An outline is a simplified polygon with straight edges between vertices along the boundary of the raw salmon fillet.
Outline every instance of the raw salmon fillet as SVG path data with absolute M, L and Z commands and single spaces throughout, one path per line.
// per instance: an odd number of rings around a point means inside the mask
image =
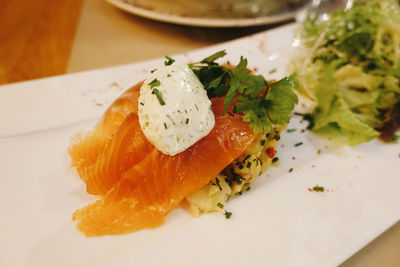
M 73 218 L 78 224 L 78 228 L 87 236 L 94 236 L 129 233 L 140 229 L 154 227 L 160 225 L 164 220 L 165 215 L 175 207 L 187 196 L 199 190 L 218 174 L 236 158 L 240 156 L 253 141 L 256 137 L 248 123 L 243 122 L 242 117 L 236 114 L 232 116 L 227 113 L 223 114 L 224 105 L 222 99 L 212 99 L 212 107 L 216 121 L 215 126 L 210 133 L 185 151 L 173 156 L 163 154 L 147 141 L 139 125 L 137 109 L 140 84 L 133 87 L 126 92 L 110 106 L 99 123 L 92 132 L 84 136 L 76 136 L 69 150 L 72 161 L 72 166 L 76 168 L 81 178 L 86 184 L 88 193 L 102 196 L 101 199 L 75 212 Z

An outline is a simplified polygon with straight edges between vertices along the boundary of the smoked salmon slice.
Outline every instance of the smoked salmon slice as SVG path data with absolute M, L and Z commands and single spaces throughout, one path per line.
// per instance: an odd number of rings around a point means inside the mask
M 69 151 L 72 161 L 72 166 L 76 167 L 79 175 L 86 184 L 88 193 L 100 195 L 101 199 L 75 212 L 73 218 L 77 223 L 78 229 L 88 236 L 95 236 L 127 233 L 160 225 L 164 220 L 165 215 L 175 207 L 187 196 L 199 190 L 207 184 L 235 159 L 240 156 L 255 139 L 256 135 L 239 114 L 231 115 L 223 112 L 224 107 L 223 98 L 212 98 L 212 107 L 215 117 L 215 126 L 210 133 L 186 150 L 174 156 L 165 155 L 159 151 L 147 141 L 139 125 L 137 113 L 137 108 L 140 84 L 130 89 L 110 106 L 99 123 L 92 132 L 83 137 L 76 137 Z
M 138 100 L 140 87 L 142 86 L 142 82 L 141 82 L 126 91 L 109 107 L 99 123 L 96 126 L 94 130 L 86 134 L 87 135 L 78 134 L 73 138 L 72 143 L 73 145 L 68 149 L 72 160 L 72 166 L 76 168 L 80 176 L 84 178 L 88 166 L 92 165 L 97 159 L 109 142 L 114 133 L 125 120 L 129 114 L 137 114 L 138 108 Z

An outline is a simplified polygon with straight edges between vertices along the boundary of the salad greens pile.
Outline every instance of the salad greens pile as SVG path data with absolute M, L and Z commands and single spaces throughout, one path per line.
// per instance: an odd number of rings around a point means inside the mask
M 392 141 L 396 139 L 395 132 L 400 126 L 400 6 L 396 0 L 374 0 L 366 3 L 356 2 L 351 8 L 334 12 L 326 21 L 319 18 L 308 18 L 302 25 L 298 33 L 302 51 L 293 61 L 292 66 L 299 80 L 302 92 L 315 101 L 316 107 L 312 113 L 313 121 L 312 130 L 325 134 L 343 137 L 349 144 L 354 145 L 368 141 L 378 136 L 387 141 Z
M 241 57 L 237 66 L 229 66 L 219 65 L 216 60 L 226 55 L 226 51 L 220 51 L 208 57 L 197 63 L 188 64 L 204 86 L 207 91 L 209 98 L 218 97 L 224 97 L 225 113 L 230 109 L 234 113 L 238 112 L 243 114 L 243 121 L 250 122 L 250 126 L 255 133 L 270 132 L 272 128 L 273 124 L 287 124 L 290 119 L 290 115 L 294 107 L 298 102 L 298 98 L 292 89 L 299 89 L 298 83 L 295 76 L 290 76 L 282 79 L 276 82 L 267 82 L 262 75 L 253 75 L 247 67 L 247 59 Z

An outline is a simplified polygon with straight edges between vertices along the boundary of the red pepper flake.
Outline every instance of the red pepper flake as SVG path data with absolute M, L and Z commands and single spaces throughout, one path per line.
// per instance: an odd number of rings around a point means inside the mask
M 268 147 L 266 150 L 267 155 L 271 158 L 274 158 L 276 153 L 275 148 L 273 147 Z
M 257 66 L 256 68 L 255 66 L 253 69 L 253 72 L 257 72 L 258 70 Z

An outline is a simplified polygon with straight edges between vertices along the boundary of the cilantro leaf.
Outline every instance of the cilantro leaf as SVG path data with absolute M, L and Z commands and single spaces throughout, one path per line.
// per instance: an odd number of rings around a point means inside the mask
M 291 112 L 298 100 L 296 95 L 291 89 L 298 89 L 297 79 L 294 75 L 274 83 L 268 83 L 262 75 L 252 75 L 251 71 L 247 68 L 248 60 L 241 56 L 239 63 L 235 67 L 218 65 L 215 60 L 226 55 L 226 51 L 220 51 L 202 60 L 201 62 L 189 64 L 189 66 L 204 86 L 210 98 L 224 96 L 224 113 L 228 112 L 228 108 L 233 108 L 233 112 L 239 112 L 243 113 L 243 120 L 250 123 L 250 126 L 255 133 L 270 132 L 274 123 L 284 124 L 289 122 Z
M 272 128 L 272 124 L 270 120 L 268 118 L 263 108 L 255 108 L 257 109 L 253 109 L 245 111 L 244 110 L 243 121 L 248 122 L 250 122 L 250 126 L 256 134 L 258 134 L 264 131 L 269 132 L 270 132 Z
M 265 105 L 265 109 L 268 114 L 270 119 L 275 123 L 281 124 L 285 124 L 289 122 L 290 118 L 289 116 L 294 107 L 294 105 L 298 103 L 298 99 L 296 95 L 292 90 L 292 88 L 298 89 L 299 87 L 298 83 L 294 75 L 284 78 L 279 81 L 269 85 L 270 90 L 269 91 L 265 98 L 266 102 Z

